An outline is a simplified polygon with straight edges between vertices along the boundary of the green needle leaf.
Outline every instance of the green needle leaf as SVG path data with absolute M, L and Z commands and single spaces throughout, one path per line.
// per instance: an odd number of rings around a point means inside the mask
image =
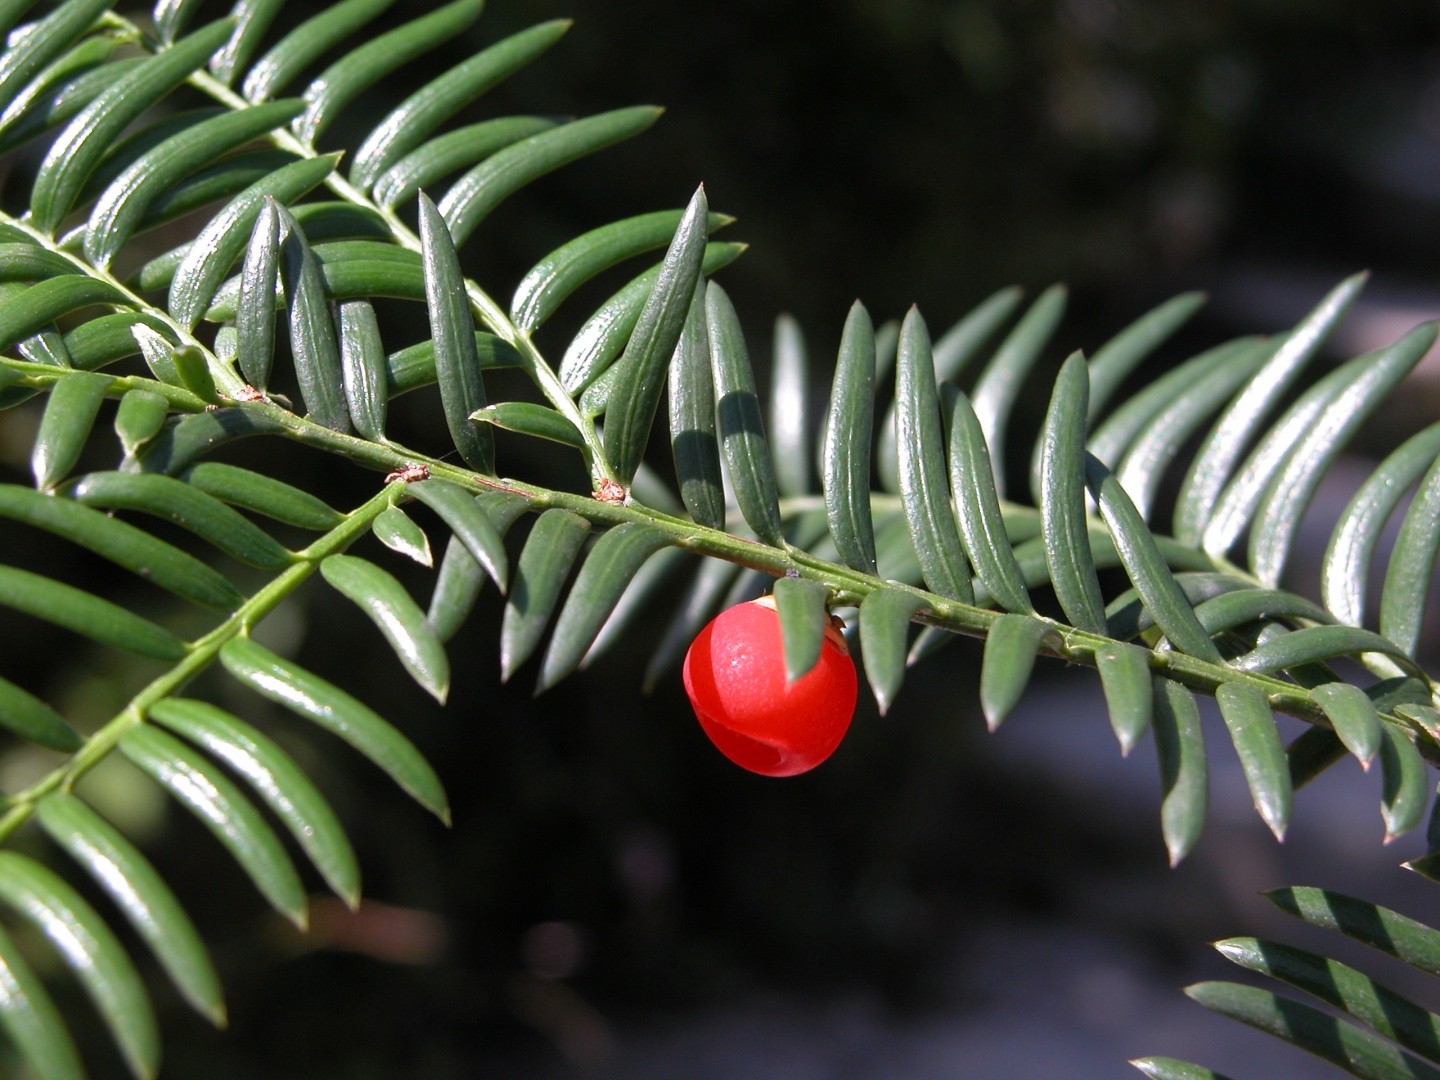
M 805 341 L 799 323 L 789 314 L 781 314 L 775 322 L 769 425 L 770 438 L 775 447 L 777 484 L 781 493 L 787 497 L 808 495 L 812 491 L 811 460 L 814 446 L 809 432 L 808 365 Z
M 39 979 L 32 971 L 9 936 L 0 930 L 0 1022 L 19 1054 L 42 1080 L 84 1080 L 85 1072 L 78 1053 L 61 1017 Z
M 905 675 L 909 625 L 916 614 L 928 610 L 928 604 L 918 594 L 886 586 L 869 593 L 861 603 L 859 614 L 859 633 L 865 670 L 881 714 L 885 714 L 896 698 Z
M 31 466 L 38 489 L 52 490 L 75 466 L 89 438 L 101 405 L 115 381 L 107 376 L 91 373 L 74 373 L 58 381 L 50 393 L 31 454 Z
M 974 599 L 969 567 L 950 504 L 949 478 L 942 449 L 944 445 L 930 341 L 925 324 L 917 309 L 911 308 L 901 329 L 897 373 L 897 437 L 901 498 L 915 551 L 928 587 L 939 594 L 970 604 Z
M 188 24 L 199 4 L 198 0 L 157 0 L 152 14 L 162 41 L 168 45 Z
M 121 399 L 114 421 L 114 426 L 124 453 L 127 457 L 132 457 L 151 439 L 160 432 L 169 413 L 169 403 L 163 396 L 144 389 L 133 389 L 125 392 Z
M 537 694 L 552 687 L 576 669 L 632 579 L 648 558 L 670 543 L 669 536 L 638 523 L 625 523 L 611 529 L 600 537 L 588 555 L 560 614 L 538 679 Z
M 350 426 L 337 333 L 328 290 L 315 254 L 293 216 L 272 202 L 286 235 L 282 243 L 280 267 L 288 305 L 291 351 L 301 396 L 313 422 L 336 431 L 348 433 Z
M 1292 792 L 1288 761 L 1268 702 L 1261 691 L 1242 683 L 1226 683 L 1217 688 L 1215 696 L 1245 774 L 1256 810 L 1278 840 L 1283 840 L 1291 812 Z
M 1366 768 L 1382 745 L 1382 725 L 1372 701 L 1362 690 L 1348 684 L 1335 682 L 1312 688 L 1309 693 L 1324 711 L 1341 743 Z
M 487 575 L 459 538 L 453 534 L 447 544 L 436 579 L 426 619 L 443 642 L 449 640 L 465 621 L 473 609 Z M 530 504 L 523 498 L 498 492 L 493 492 L 476 497 L 476 502 L 502 538 L 513 522 L 526 511 Z
M 1383 787 L 1382 806 L 1386 843 L 1417 826 L 1424 814 L 1429 793 L 1427 768 L 1411 736 L 1393 725 L 1381 723 L 1383 736 L 1380 745 Z
M 30 31 L 10 44 L 0 55 L 0 107 L 9 107 L 25 90 L 46 66 L 62 54 L 110 7 L 113 0 L 69 0 L 34 25 Z
M 354 49 L 322 72 L 305 90 L 304 97 L 308 105 L 304 114 L 294 125 L 298 135 L 310 145 L 354 98 L 393 71 L 411 60 L 424 55 L 445 41 L 463 32 L 478 19 L 484 0 L 453 0 L 449 4 L 377 37 Z M 250 91 L 250 81 L 246 79 L 247 96 Z
M 238 862 L 270 904 L 302 930 L 307 922 L 305 893 L 297 873 L 277 836 L 240 789 L 209 761 L 171 735 L 149 726 L 133 727 L 120 738 L 120 751 L 201 821 Z
M 1112 725 L 1123 756 L 1127 756 L 1151 725 L 1153 712 L 1153 690 L 1151 682 L 1149 649 L 1125 643 L 1114 643 L 1097 650 L 1095 658 Z
M 1223 662 L 1217 649 L 1198 621 L 1188 600 L 1172 575 L 1154 538 L 1112 473 L 1092 456 L 1086 455 L 1087 482 L 1113 538 L 1120 559 L 1148 610 L 1174 647 L 1196 658 L 1216 663 Z
M 436 206 L 422 193 L 420 197 L 420 230 L 423 252 L 426 296 L 432 337 L 435 344 L 435 368 L 448 430 L 459 453 L 469 467 L 488 476 L 495 473 L 493 438 L 487 426 L 474 424 L 470 416 L 486 404 L 478 352 L 475 345 L 474 326 L 452 235 Z
M 118 939 L 91 906 L 74 889 L 44 866 L 14 852 L 0 852 L 0 901 L 32 922 L 49 940 L 85 988 L 121 1050 L 133 1076 L 154 1077 L 159 1067 L 160 1045 L 156 1019 L 144 984 Z
M 352 423 L 361 436 L 372 441 L 383 441 L 388 404 L 386 355 L 374 307 L 367 300 L 350 300 L 338 304 L 339 340 L 343 381 L 346 399 Z
M 1199 608 L 1212 599 L 1250 588 L 1244 578 L 1208 570 L 1204 572 L 1176 573 L 1175 580 L 1187 602 L 1196 607 L 1196 616 L 1199 620 Z M 1109 637 L 1127 639 L 1135 636 L 1155 625 L 1154 619 L 1146 609 L 1139 592 L 1132 588 L 1114 599 L 1107 609 Z M 1107 566 L 1117 565 L 1118 556 L 1113 553 L 1113 543 L 1106 555 L 1115 555 L 1106 562 Z M 1208 625 L 1202 621 L 1202 629 Z
M 786 578 L 776 580 L 773 592 L 780 623 L 786 668 L 787 682 L 793 682 L 808 673 L 819 659 L 830 622 L 828 609 L 829 591 L 822 583 L 801 578 Z
M 262 43 L 265 34 L 284 5 L 284 0 L 241 0 L 231 12 L 237 24 L 231 39 L 211 58 L 210 69 L 223 84 L 230 85 L 238 74 L 246 68 Z
M 368 244 L 365 254 L 357 254 L 354 249 L 363 243 L 359 241 L 334 245 L 317 245 L 312 249 L 316 266 L 318 287 L 329 301 L 382 298 L 422 301 L 425 297 L 425 282 L 423 269 L 415 253 L 391 244 Z M 237 276 L 230 279 L 218 290 L 211 305 L 205 312 L 206 321 L 223 323 L 233 321 L 237 316 L 241 279 Z
M 1230 1080 L 1230 1078 L 1204 1067 L 1169 1057 L 1151 1056 L 1132 1060 L 1128 1062 L 1152 1080 Z
M 611 374 L 615 360 L 621 355 L 659 276 L 661 267 L 656 266 L 634 278 L 599 307 L 582 326 L 567 348 L 558 372 L 563 385 L 572 395 L 591 387 L 602 377 Z M 744 244 L 713 242 L 706 245 L 701 268 L 703 276 L 709 277 L 735 260 L 746 249 Z M 603 403 L 590 415 L 598 415 L 604 411 Z
M 221 201 L 229 199 L 295 161 L 294 155 L 282 150 L 262 147 L 258 149 L 243 150 L 207 164 L 158 193 L 145 209 L 135 228 L 136 236 Z M 131 281 L 144 281 L 147 274 L 160 275 L 160 261 L 167 261 L 176 269 L 188 252 L 189 244 L 183 244 L 145 264 L 132 276 Z M 167 288 L 173 277 L 173 269 L 162 282 L 156 282 L 155 289 Z
M 415 680 L 438 701 L 443 703 L 448 692 L 450 671 L 444 647 L 425 621 L 424 615 L 397 579 L 374 564 L 354 556 L 336 554 L 321 561 L 320 570 L 326 581 L 360 608 L 381 632 L 402 664 Z
M 1322 565 L 1321 591 L 1325 606 L 1339 622 L 1355 625 L 1363 624 L 1368 573 L 1385 524 L 1406 494 L 1440 456 L 1440 423 L 1435 423 L 1408 439 L 1379 465 L 1361 486 L 1341 515 L 1327 547 Z M 1389 565 L 1394 568 L 1398 561 L 1392 553 Z
M 569 20 L 554 20 L 523 30 L 482 51 L 428 83 L 395 108 L 367 136 L 356 151 L 349 177 L 360 188 L 369 188 L 386 169 L 423 142 L 451 116 L 548 50 L 570 28 Z
M 668 379 L 669 395 L 669 425 L 673 458 L 682 501 L 696 523 L 717 529 L 725 529 L 726 510 L 716 426 L 715 396 L 705 308 L 703 284 L 697 284 L 681 336 L 671 360 Z
M 83 547 L 177 595 L 203 606 L 233 611 L 244 597 L 221 575 L 191 555 L 127 523 L 65 499 L 58 499 L 17 485 L 0 485 L 0 516 L 38 528 Z
M 140 156 L 105 187 L 90 214 L 84 240 L 84 252 L 92 264 L 106 269 L 130 237 L 136 232 L 153 202 L 180 182 L 235 149 L 287 122 L 301 111 L 302 102 L 292 99 L 222 114 L 193 125 L 167 139 Z
M 436 578 L 426 616 L 427 621 L 442 642 L 448 642 L 464 623 L 473 610 L 486 577 L 484 571 L 458 540 L 453 535 L 447 543 Z
M 1053 335 L 1066 308 L 1068 291 L 1059 285 L 1051 287 L 1039 296 L 999 347 L 974 388 L 972 400 L 988 446 L 1003 458 L 1006 432 L 1015 401 L 1030 372 Z M 996 487 L 1003 494 L 1005 488 L 1004 477 L 997 472 Z
M 955 380 L 979 355 L 982 349 L 1013 313 L 1023 296 L 1023 291 L 1015 286 L 997 291 L 973 309 L 941 336 L 932 349 L 937 379 L 942 382 Z M 876 452 L 880 481 L 886 491 L 899 492 L 899 479 L 896 434 L 896 405 L 892 403 L 883 422 Z M 900 331 L 900 322 L 892 321 L 880 327 L 876 334 L 876 382 L 881 383 L 895 361 Z
M 552 508 L 540 515 L 523 548 L 506 606 L 501 633 L 501 679 L 507 682 L 539 644 L 571 569 L 590 530 L 589 522 L 567 511 Z
M 84 504 L 107 510 L 124 509 L 138 511 L 168 520 L 235 558 L 251 565 L 273 570 L 284 569 L 292 560 L 290 553 L 267 533 L 218 499 L 187 483 L 165 475 L 121 472 L 105 472 L 86 475 L 68 492 L 71 497 Z
M 51 146 L 38 171 L 31 193 L 31 212 L 39 229 L 52 234 L 75 204 L 85 184 L 122 132 L 138 117 L 198 69 L 229 38 L 234 26 L 230 19 L 213 22 L 142 63 L 105 89 L 76 116 Z
M 184 479 L 194 487 L 223 501 L 297 527 L 319 531 L 332 529 L 344 520 L 344 516 L 313 495 L 274 478 L 232 465 L 216 462 L 205 462 L 195 466 L 184 474 Z
M 243 778 L 286 826 L 333 891 L 353 910 L 360 901 L 360 877 L 354 853 L 336 816 L 316 787 L 280 747 L 249 725 L 207 702 L 176 698 L 162 700 L 148 710 L 151 719 L 200 747 Z
M 873 575 L 877 573 L 874 526 L 871 514 L 871 467 L 876 369 L 876 343 L 872 320 L 858 300 L 850 308 L 842 336 L 826 423 L 822 462 L 822 482 L 830 531 L 840 557 L 852 568 Z
M 609 224 L 586 233 L 550 253 L 528 272 L 517 287 L 511 305 L 511 317 L 522 330 L 532 332 L 544 323 L 575 290 L 608 268 L 635 256 L 670 244 L 686 213 L 682 210 L 649 213 Z M 707 229 L 713 232 L 734 220 L 725 215 L 709 214 Z
M 131 299 L 124 291 L 105 281 L 78 274 L 72 274 L 40 281 L 19 293 L 0 301 L 0 348 L 10 348 L 25 339 L 44 330 L 58 318 L 94 304 L 130 305 Z
M 1198 706 L 1189 690 L 1166 678 L 1156 676 L 1154 680 L 1153 724 L 1161 773 L 1163 796 L 1161 812 L 1162 830 L 1172 866 L 1177 865 L 1193 848 L 1203 828 L 1208 798 L 1208 772 Z
M 431 139 L 403 157 L 379 177 L 373 188 L 375 201 L 386 209 L 407 203 L 420 191 L 430 187 L 457 170 L 470 167 L 499 151 L 530 137 L 557 127 L 560 121 L 538 116 L 516 116 L 496 119 L 468 125 Z
M 254 183 L 235 197 L 207 223 L 187 250 L 170 283 L 167 305 L 170 313 L 186 330 L 193 329 L 205 313 L 230 268 L 245 249 L 254 224 L 268 198 L 282 204 L 293 202 L 320 184 L 334 171 L 340 155 L 334 154 L 299 160 L 278 169 Z
M 1186 544 L 1196 544 L 1209 522 L 1221 492 L 1254 433 L 1258 431 L 1267 413 L 1283 395 L 1350 308 L 1369 275 L 1363 273 L 1352 276 L 1335 288 L 1278 346 L 1262 368 L 1240 390 L 1205 439 L 1183 483 L 1175 511 L 1174 532 L 1177 539 Z
M 0 243 L 0 281 L 32 282 L 55 276 L 79 273 L 81 268 L 64 256 L 46 250 L 28 242 Z
M 1380 632 L 1407 653 L 1414 654 L 1417 648 L 1437 556 L 1440 552 L 1440 460 L 1427 471 L 1404 518 L 1387 566 L 1381 597 Z
M 1087 443 L 1090 452 L 1106 463 L 1121 462 L 1140 435 L 1184 395 L 1198 395 L 1195 409 L 1203 409 L 1203 416 L 1187 418 L 1187 426 L 1196 427 L 1232 395 L 1274 352 L 1274 343 L 1264 338 L 1251 336 L 1235 339 L 1205 351 L 1189 359 L 1136 393 L 1118 407 L 1094 430 Z M 1137 505 L 1143 505 L 1143 491 L 1134 491 Z
M 1440 1018 L 1349 966 L 1308 951 L 1250 937 L 1239 937 L 1216 942 L 1214 947 L 1227 959 L 1244 969 L 1281 980 L 1345 1012 L 1382 1035 L 1432 1060 L 1440 1053 Z
M 1272 480 L 1259 504 L 1250 535 L 1250 567 L 1262 583 L 1278 584 L 1299 527 L 1326 470 L 1364 422 L 1425 355 L 1436 339 L 1436 324 L 1421 326 L 1393 345 L 1370 356 L 1367 368 L 1326 404 L 1283 462 L 1283 477 Z
M 1232 666 L 1247 671 L 1268 673 L 1337 657 L 1375 652 L 1390 656 L 1405 666 L 1413 668 L 1413 661 L 1389 640 L 1375 633 L 1354 627 L 1340 626 L 1312 626 L 1302 628 L 1270 639 L 1249 652 L 1231 661 Z
M 707 236 L 708 203 L 702 186 L 692 197 L 661 265 L 661 269 L 618 364 L 607 408 L 604 441 L 605 453 L 618 480 L 628 487 L 644 454 L 658 406 L 665 389 L 667 371 L 696 293 Z
M 399 507 L 391 506 L 382 511 L 371 523 L 372 533 L 388 548 L 426 567 L 433 566 L 433 557 L 428 539 L 422 529 Z
M 65 721 L 62 716 L 43 701 L 7 680 L 0 679 L 0 726 L 20 737 L 50 748 L 68 753 L 78 750 L 83 744 L 83 739 Z
M 1130 400 L 1091 439 L 1090 448 L 1101 460 L 1121 462 L 1115 472 L 1147 521 L 1166 472 L 1202 424 L 1248 379 L 1274 348 L 1269 342 L 1242 340 L 1201 355 L 1206 364 L 1193 371 L 1188 363 L 1171 374 L 1185 376 L 1171 384 L 1169 375 L 1160 378 Z M 1133 424 L 1125 412 L 1141 401 L 1158 406 L 1152 410 L 1135 410 Z M 1129 440 L 1121 458 L 1118 443 Z M 1149 411 L 1148 421 L 1141 414 Z
M 1040 440 L 1040 467 L 1039 498 L 1045 559 L 1057 599 L 1070 623 L 1080 629 L 1103 635 L 1106 631 L 1104 606 L 1089 537 L 1085 501 L 1085 443 L 1089 372 L 1083 355 L 1076 353 L 1068 357 L 1057 378 Z
M 440 210 L 457 244 L 463 244 L 478 226 L 501 202 L 532 181 L 564 165 L 645 131 L 659 118 L 660 110 L 650 107 L 631 107 L 573 121 L 529 137 L 497 152 L 474 167 L 451 186 L 440 205 Z
M 1221 1015 L 1231 1017 L 1292 1044 L 1365 1080 L 1391 1080 L 1402 1077 L 1429 1080 L 1440 1078 L 1440 1071 L 1402 1051 L 1373 1034 L 1303 1003 L 1252 987 L 1223 982 L 1202 982 L 1187 988 L 1186 993 L 1202 1005 Z
M 950 411 L 949 465 L 951 485 L 958 514 L 960 534 L 981 586 L 1006 610 L 1023 614 L 1033 612 L 1026 584 L 1006 532 L 990 457 L 979 422 L 967 397 L 955 390 Z
M 121 77 L 125 73 L 127 61 L 108 62 L 118 43 L 109 36 L 91 36 L 83 39 L 50 63 L 11 100 L 0 113 L 0 145 L 7 149 L 20 145 L 43 130 L 52 130 L 86 105 L 107 83 Z M 4 54 L 5 61 L 23 51 L 24 42 L 16 41 Z M 41 42 L 44 47 L 53 47 L 58 41 Z M 128 65 L 133 66 L 138 60 L 130 60 Z
M 557 410 L 529 402 L 502 402 L 486 406 L 471 415 L 473 421 L 490 424 L 501 429 L 582 449 L 585 445 L 584 439 L 571 421 Z
M 722 453 L 742 516 L 761 541 L 777 547 L 784 544 L 773 462 L 766 438 L 753 375 L 738 316 L 728 296 L 718 285 L 706 285 L 706 314 L 716 400 L 717 425 Z
M 508 574 L 508 561 L 501 529 L 493 524 L 481 501 L 460 486 L 441 480 L 432 479 L 407 485 L 406 492 L 434 510 L 495 582 L 501 593 L 505 591 Z
M 662 590 L 669 586 L 675 586 L 674 576 L 676 568 L 688 560 L 688 554 L 677 548 L 668 548 L 659 552 L 641 567 L 597 635 L 581 663 L 580 670 L 588 669 L 612 648 L 626 639 L 638 620 L 652 616 Z
M 1294 594 L 1278 590 L 1241 588 L 1203 601 L 1196 606 L 1195 613 L 1205 631 L 1213 637 L 1224 631 L 1239 628 L 1258 621 L 1282 618 L 1291 619 L 1303 619 L 1318 623 L 1334 623 L 1334 617 L 1319 606 Z
M 334 47 L 352 37 L 367 24 L 392 5 L 395 0 L 342 0 L 302 23 L 283 38 L 256 62 L 247 74 L 242 87 L 244 97 L 253 102 L 262 101 L 289 84 L 314 62 Z
M 244 258 L 235 323 L 238 349 L 237 359 L 241 372 L 249 385 L 263 392 L 268 386 L 275 350 L 276 295 L 279 272 L 282 233 L 278 208 L 273 199 L 266 199 L 253 228 Z
M 180 903 L 146 859 L 119 832 L 76 797 L 56 792 L 36 803 L 36 818 L 51 840 L 70 854 L 105 890 L 140 937 L 144 939 L 185 999 L 218 1027 L 225 1025 L 225 1009 L 219 979 L 196 929 Z
M 1262 894 L 1279 908 L 1309 924 L 1326 930 L 1337 931 L 1432 975 L 1440 975 L 1440 932 L 1395 911 L 1339 893 L 1312 887 L 1285 887 Z
M 184 642 L 159 625 L 132 613 L 124 608 L 67 584 L 12 567 L 0 566 L 0 605 L 55 624 L 98 642 L 142 656 L 171 661 L 184 657 L 189 649 Z
M 241 683 L 338 736 L 372 761 L 421 804 L 448 823 L 448 802 L 437 775 L 410 741 L 368 707 L 331 684 L 262 647 L 249 638 L 236 638 L 226 643 L 219 654 L 223 665 Z
M 992 623 L 986 639 L 980 685 L 980 699 L 989 729 L 994 732 L 1018 704 L 1028 684 L 1039 649 L 1046 639 L 1056 636 L 1053 624 L 1025 615 L 1000 615 Z
M 1190 292 L 1173 297 L 1140 317 L 1094 352 L 1090 365 L 1090 400 L 1087 418 L 1093 423 L 1132 371 L 1149 357 L 1204 305 L 1206 298 L 1204 293 Z
M 87 370 L 100 369 L 118 360 L 141 353 L 141 347 L 134 335 L 134 329 L 140 325 L 156 333 L 170 346 L 176 344 L 173 331 L 159 318 L 142 312 L 122 311 L 93 318 L 63 335 L 63 346 L 76 368 Z

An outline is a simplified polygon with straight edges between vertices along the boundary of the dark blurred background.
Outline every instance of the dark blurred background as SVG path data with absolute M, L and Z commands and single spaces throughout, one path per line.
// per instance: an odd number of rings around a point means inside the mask
M 673 673 L 647 697 L 637 689 L 664 619 L 651 616 L 589 672 L 533 699 L 534 665 L 498 684 L 499 600 L 491 593 L 451 647 L 457 675 L 448 710 L 432 707 L 347 604 L 317 586 L 264 627 L 275 647 L 306 637 L 299 658 L 395 719 L 439 767 L 455 806 L 447 832 L 354 755 L 213 678 L 202 689 L 279 736 L 329 794 L 359 849 L 369 903 L 353 918 L 321 899 L 309 937 L 284 929 L 199 827 L 115 764 L 87 780 L 87 794 L 150 851 L 213 944 L 230 1000 L 231 1031 L 217 1036 L 182 1010 L 162 983 L 168 1076 L 209 1078 L 740 1077 L 1124 1076 L 1126 1056 L 1173 1051 L 1249 1076 L 1308 1076 L 1305 1063 L 1202 1013 L 1178 987 L 1222 972 L 1203 941 L 1269 926 L 1257 889 L 1298 881 L 1388 892 L 1422 917 L 1435 896 L 1391 866 L 1416 851 L 1380 850 L 1376 778 L 1326 777 L 1300 798 L 1291 842 L 1279 849 L 1254 816 L 1228 751 L 1215 744 L 1215 819 L 1197 854 L 1177 872 L 1165 869 L 1149 742 L 1122 764 L 1103 721 L 1093 680 L 1047 669 L 1026 710 L 988 739 L 976 708 L 977 647 L 964 641 L 915 671 L 889 717 L 864 702 L 843 748 L 817 773 L 784 782 L 750 777 L 719 757 L 698 732 Z M 1043 409 L 1051 371 L 1072 347 L 1093 348 L 1153 304 L 1182 289 L 1208 289 L 1213 301 L 1156 363 L 1168 363 L 1235 332 L 1282 330 L 1344 275 L 1367 266 L 1376 276 L 1340 347 L 1352 354 L 1440 310 L 1440 8 L 1424 2 L 1075 0 L 628 3 L 496 1 L 478 25 L 420 72 L 402 71 L 344 115 L 322 143 L 346 145 L 444 63 L 544 18 L 573 16 L 578 24 L 550 55 L 465 113 L 466 121 L 516 112 L 571 114 L 655 101 L 669 110 L 651 134 L 545 179 L 495 213 L 465 249 L 467 269 L 502 298 L 534 260 L 575 234 L 620 216 L 683 203 L 699 181 L 752 249 L 724 275 L 763 372 L 773 316 L 787 310 L 804 325 L 820 385 L 850 301 L 862 297 L 879 322 L 918 302 L 937 333 L 998 286 L 1070 284 L 1070 314 L 1024 408 Z M 78 661 L 19 621 L 3 646 L 80 725 L 108 717 L 139 676 Z M 372 491 L 375 477 L 330 459 L 282 451 L 294 476 L 344 506 Z M 17 411 L 0 421 L 7 478 L 22 478 L 30 421 Z M 399 440 L 434 447 L 432 402 L 398 409 Z M 50 551 L 28 553 L 60 576 L 87 572 Z M 36 763 L 15 752 L 0 761 L 8 787 Z M 525 476 L 525 446 L 506 441 L 501 468 Z M 383 323 L 392 348 L 421 335 L 399 320 Z M 118 1075 L 119 1062 L 96 1042 L 96 1075 Z M 391 26 L 421 9 L 406 3 L 380 21 Z M 282 17 L 290 25 L 315 9 L 295 2 Z M 89 1007 L 61 983 L 62 998 L 85 1017 Z

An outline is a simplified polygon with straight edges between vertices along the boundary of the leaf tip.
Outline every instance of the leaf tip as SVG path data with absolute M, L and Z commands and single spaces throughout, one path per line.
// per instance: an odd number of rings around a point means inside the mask
M 1240 951 L 1240 944 L 1241 939 L 1235 938 L 1227 938 L 1210 942 L 1211 947 L 1228 959 L 1233 959 Z
M 504 684 L 508 683 L 520 666 L 522 662 L 517 662 L 510 649 L 507 647 L 508 643 L 502 641 L 500 656 L 500 682 Z
M 994 734 L 1002 724 L 1005 718 L 1004 714 L 998 714 L 982 705 L 987 729 L 988 733 Z

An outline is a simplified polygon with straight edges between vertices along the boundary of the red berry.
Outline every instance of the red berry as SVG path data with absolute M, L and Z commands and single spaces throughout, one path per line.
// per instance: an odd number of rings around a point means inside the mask
M 857 675 L 843 637 L 833 626 L 828 628 L 817 665 L 800 678 L 787 684 L 780 625 L 773 599 L 768 597 L 727 609 L 710 622 L 694 639 L 684 661 L 683 682 L 700 724 L 713 743 L 729 759 L 748 770 L 767 776 L 794 776 L 816 767 L 836 750 L 849 726 L 857 699 Z

